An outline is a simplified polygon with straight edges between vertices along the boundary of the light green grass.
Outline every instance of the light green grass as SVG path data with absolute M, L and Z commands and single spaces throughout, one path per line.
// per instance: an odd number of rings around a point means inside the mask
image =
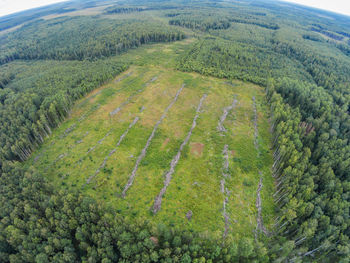
M 274 215 L 274 208 L 272 196 L 274 185 L 270 170 L 272 163 L 268 117 L 268 112 L 262 87 L 237 81 L 234 86 L 227 85 L 224 80 L 175 70 L 176 56 L 193 40 L 189 40 L 167 44 L 148 45 L 121 55 L 119 59 L 133 63 L 129 70 L 116 77 L 117 79 L 130 72 L 134 73 L 119 82 L 112 81 L 92 92 L 88 96 L 77 102 L 68 119 L 54 132 L 24 165 L 28 166 L 33 165 L 57 187 L 76 188 L 108 204 L 127 217 L 134 218 L 142 217 L 157 222 L 180 226 L 221 237 L 224 229 L 223 206 L 224 195 L 220 191 L 220 182 L 222 178 L 223 156 L 222 152 L 225 144 L 229 146 L 229 165 L 230 176 L 226 181 L 226 186 L 231 192 L 227 209 L 231 219 L 230 232 L 229 237 L 253 236 L 256 225 L 256 192 L 259 180 L 259 170 L 263 173 L 263 187 L 262 194 L 264 224 L 267 228 L 271 227 Z M 208 96 L 203 104 L 199 119 L 188 144 L 185 148 L 163 200 L 162 207 L 157 215 L 153 215 L 150 210 L 156 197 L 163 185 L 164 175 L 190 128 L 200 99 L 205 92 Z M 139 168 L 133 185 L 128 191 L 125 199 L 121 198 L 121 193 L 136 162 L 154 126 L 183 83 L 185 88 L 159 127 Z M 116 151 L 108 160 L 104 169 L 87 185 L 86 180 L 93 174 L 116 144 L 123 133 L 137 115 L 141 118 L 129 132 Z M 235 95 L 239 103 L 224 122 L 227 132 L 225 136 L 220 136 L 217 130 L 217 125 L 224 108 L 231 104 Z M 257 98 L 260 157 L 253 144 L 254 137 L 252 96 Z M 133 94 L 132 100 L 115 116 L 110 116 L 110 112 L 117 108 Z M 76 128 L 65 137 L 61 137 L 65 130 L 75 124 Z M 184 216 L 191 209 L 193 216 L 189 222 Z M 97 145 L 94 151 L 86 153 L 93 145 Z M 96 143 L 110 132 L 101 144 Z M 157 80 L 145 86 L 156 75 Z M 196 152 L 196 147 L 203 149 Z M 35 156 L 40 156 L 35 163 Z M 82 116 L 86 118 L 79 122 Z

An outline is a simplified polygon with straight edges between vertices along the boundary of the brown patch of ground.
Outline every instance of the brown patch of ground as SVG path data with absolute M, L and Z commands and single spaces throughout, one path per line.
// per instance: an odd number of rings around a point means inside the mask
M 196 156 L 201 156 L 203 151 L 204 145 L 205 144 L 199 143 L 191 143 L 190 145 L 191 149 L 191 153 Z
M 153 236 L 151 237 L 150 238 L 150 239 L 154 244 L 155 245 L 157 246 L 159 241 L 158 242 L 158 238 Z
M 174 135 L 175 135 L 176 138 L 181 138 L 183 134 L 181 130 L 179 129 L 177 130 L 176 130 Z
M 169 142 L 171 140 L 168 138 L 166 138 L 162 144 L 161 149 L 163 150 Z
M 235 156 L 236 153 L 235 150 L 231 150 L 231 152 L 230 150 L 231 156 Z

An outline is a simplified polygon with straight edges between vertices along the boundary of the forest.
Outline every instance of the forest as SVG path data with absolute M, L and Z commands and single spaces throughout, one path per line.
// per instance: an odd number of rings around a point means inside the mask
M 112 0 L 97 2 L 72 1 L 0 18 L 0 122 L 0 262 L 348 262 L 350 258 L 350 67 L 350 17 L 295 5 L 264 0 L 254 1 L 141 1 L 127 0 L 116 3 Z M 169 54 L 159 58 L 165 71 L 170 69 L 183 74 L 199 74 L 204 77 L 223 79 L 234 87 L 237 80 L 262 87 L 269 115 L 267 121 L 271 138 L 270 146 L 273 162 L 270 168 L 273 185 L 273 221 L 271 229 L 250 236 L 237 234 L 231 238 L 203 233 L 174 224 L 157 224 L 148 219 L 128 217 L 78 188 L 57 187 L 38 166 L 26 164 L 41 147 L 70 116 L 75 103 L 94 90 L 113 81 L 116 76 L 136 66 L 154 68 L 155 58 L 136 60 L 139 55 L 126 59 L 129 53 L 157 44 L 171 45 L 178 42 L 187 42 L 174 52 L 174 62 Z M 262 159 L 258 154 L 255 161 L 260 170 Z M 95 14 L 74 12 L 93 9 Z M 232 157 L 235 162 L 243 162 L 237 157 Z M 222 138 L 217 136 L 218 145 Z

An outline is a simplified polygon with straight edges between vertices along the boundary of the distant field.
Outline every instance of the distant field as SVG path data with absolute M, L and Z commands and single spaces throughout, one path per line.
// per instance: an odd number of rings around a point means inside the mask
M 270 170 L 272 163 L 268 117 L 268 112 L 262 87 L 237 81 L 230 83 L 226 80 L 203 76 L 198 74 L 181 72 L 174 69 L 176 56 L 192 39 L 170 44 L 159 44 L 142 47 L 120 57 L 121 60 L 130 61 L 134 63 L 130 69 L 76 103 L 69 118 L 59 127 L 53 133 L 25 164 L 27 167 L 33 165 L 57 186 L 75 188 L 79 189 L 114 207 L 123 215 L 134 218 L 144 217 L 156 222 L 164 222 L 169 225 L 179 225 L 201 232 L 207 231 L 218 236 L 222 236 L 227 225 L 229 237 L 236 238 L 243 235 L 253 236 L 256 228 L 258 212 L 256 205 L 258 184 L 261 176 L 263 185 L 261 191 L 263 224 L 268 230 L 272 226 L 274 214 L 273 199 L 274 185 Z M 183 146 L 180 157 L 171 176 L 171 181 L 164 194 L 159 212 L 155 214 L 151 211 L 154 201 L 164 184 L 165 174 L 169 171 L 172 160 L 178 152 L 182 144 Z M 127 190 L 123 199 L 122 194 L 137 162 L 140 162 L 131 186 Z M 221 118 L 225 131 L 218 131 L 218 125 Z M 144 157 L 140 156 L 148 141 L 150 146 L 146 149 Z M 184 143 L 186 136 L 189 136 L 188 143 Z M 256 118 L 257 129 L 253 126 Z M 254 107 L 253 96 L 257 100 Z M 197 113 L 196 126 L 193 125 Z M 228 160 L 228 170 L 224 166 Z M 202 97 L 202 105 L 198 104 Z M 192 125 L 193 132 L 189 134 Z M 256 117 L 254 112 L 256 106 Z

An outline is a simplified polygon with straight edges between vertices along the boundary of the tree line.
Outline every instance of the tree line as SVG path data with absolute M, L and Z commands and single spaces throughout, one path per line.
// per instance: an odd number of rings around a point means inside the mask
M 266 238 L 268 245 L 245 238 L 218 246 L 219 241 L 175 228 L 153 225 L 143 221 L 131 222 L 93 200 L 79 193 L 56 190 L 33 169 L 25 169 L 19 161 L 27 159 L 33 151 L 67 115 L 74 102 L 85 94 L 126 69 L 128 64 L 112 56 L 146 43 L 172 41 L 184 38 L 184 34 L 175 28 L 155 21 L 115 20 L 87 17 L 67 17 L 48 20 L 38 20 L 2 37 L 0 41 L 0 147 L 0 262 L 54 262 L 63 261 L 116 262 L 269 262 L 311 262 L 315 261 L 336 262 L 346 261 L 350 256 L 350 195 L 350 119 L 350 64 L 347 49 L 341 43 L 336 50 L 333 42 L 319 41 L 304 32 L 313 25 L 319 31 L 335 32 L 345 37 L 347 33 L 344 29 L 328 28 L 330 22 L 321 18 L 306 20 L 306 14 L 260 2 L 256 6 L 240 7 L 239 11 L 259 13 L 265 7 L 263 19 L 230 16 L 221 8 L 213 12 L 187 10 L 169 18 L 172 24 L 204 31 L 208 34 L 199 38 L 179 59 L 177 69 L 225 78 L 249 81 L 264 86 L 271 111 L 272 144 L 274 155 L 273 175 L 276 182 L 275 202 L 277 215 L 272 236 Z M 253 30 L 267 37 L 232 40 L 229 27 L 231 22 L 257 25 Z M 290 22 L 287 27 L 282 20 L 273 17 L 277 9 Z M 284 27 L 295 30 L 292 38 L 283 31 Z M 251 27 L 239 29 L 242 36 L 250 33 Z M 299 25 L 290 18 L 297 15 Z
M 97 262 L 223 262 L 259 260 L 266 263 L 268 259 L 267 252 L 262 243 L 255 243 L 252 239 L 244 238 L 236 242 L 226 242 L 180 229 L 160 225 L 156 226 L 142 219 L 135 222 L 124 218 L 114 211 L 79 192 L 56 189 L 32 168 L 26 168 L 21 164 L 68 115 L 73 103 L 90 91 L 127 69 L 128 63 L 112 56 L 107 45 L 99 49 L 98 44 L 102 46 L 102 38 L 113 28 L 105 28 L 104 32 L 95 32 L 90 26 L 88 19 L 80 18 L 76 19 L 65 18 L 48 21 L 38 21 L 19 31 L 8 36 L 2 49 L 2 54 L 15 54 L 24 53 L 12 58 L 12 62 L 5 61 L 0 68 L 1 76 L 0 103 L 0 200 L 0 262 L 73 262 L 78 261 Z M 181 39 L 184 35 L 176 30 L 167 35 L 161 25 L 152 27 L 145 34 L 137 31 L 141 27 L 146 30 L 145 26 L 130 20 L 130 24 L 123 24 L 125 34 L 118 33 L 119 40 L 123 34 L 125 48 L 129 48 L 153 41 L 170 41 Z M 97 45 L 93 50 L 85 50 L 84 34 L 94 39 L 87 46 Z M 97 50 L 107 50 L 103 60 Z M 18 40 L 29 37 L 22 43 Z M 48 31 L 41 27 L 48 26 Z
M 275 203 L 278 216 L 275 220 L 274 232 L 271 239 L 270 258 L 279 262 L 298 261 L 311 262 L 315 259 L 330 262 L 337 262 L 350 257 L 349 233 L 350 225 L 349 215 L 350 208 L 349 189 L 350 183 L 350 148 L 349 139 L 350 133 L 349 98 L 350 64 L 346 57 L 337 56 L 334 43 L 323 41 L 324 48 L 333 49 L 332 53 L 325 53 L 310 42 L 306 43 L 309 38 L 303 37 L 303 30 L 299 29 L 300 37 L 297 41 L 289 41 L 287 36 L 280 34 L 272 34 L 269 43 L 253 39 L 246 43 L 242 38 L 242 43 L 231 41 L 228 33 L 210 31 L 215 36 L 199 39 L 178 61 L 178 69 L 186 71 L 194 71 L 207 75 L 228 78 L 236 78 L 253 82 L 265 87 L 268 101 L 271 107 L 271 131 L 273 135 L 273 144 L 274 156 L 273 175 L 276 181 Z
M 154 22 L 149 21 L 125 20 L 115 21 L 111 19 L 94 19 L 91 17 L 64 17 L 46 21 L 39 20 L 24 26 L 0 40 L 1 45 L 0 52 L 0 63 L 3 64 L 15 60 L 53 59 L 56 60 L 93 60 L 99 58 L 104 58 L 118 54 L 132 48 L 145 44 L 153 42 L 166 42 L 184 39 L 184 34 L 176 29 Z
M 222 243 L 210 237 L 202 237 L 198 234 L 178 228 L 172 228 L 162 225 L 156 226 L 144 220 L 131 221 L 123 217 L 111 209 L 105 207 L 91 198 L 84 196 L 80 193 L 74 193 L 55 189 L 33 170 L 26 170 L 15 164 L 6 164 L 3 168 L 3 173 L 0 179 L 1 204 L 0 217 L 0 262 L 36 262 L 40 263 L 53 262 L 179 262 L 187 263 L 194 262 L 217 262 L 254 261 L 267 262 L 267 253 L 261 243 L 255 244 L 252 240 L 244 238 L 234 243 Z

